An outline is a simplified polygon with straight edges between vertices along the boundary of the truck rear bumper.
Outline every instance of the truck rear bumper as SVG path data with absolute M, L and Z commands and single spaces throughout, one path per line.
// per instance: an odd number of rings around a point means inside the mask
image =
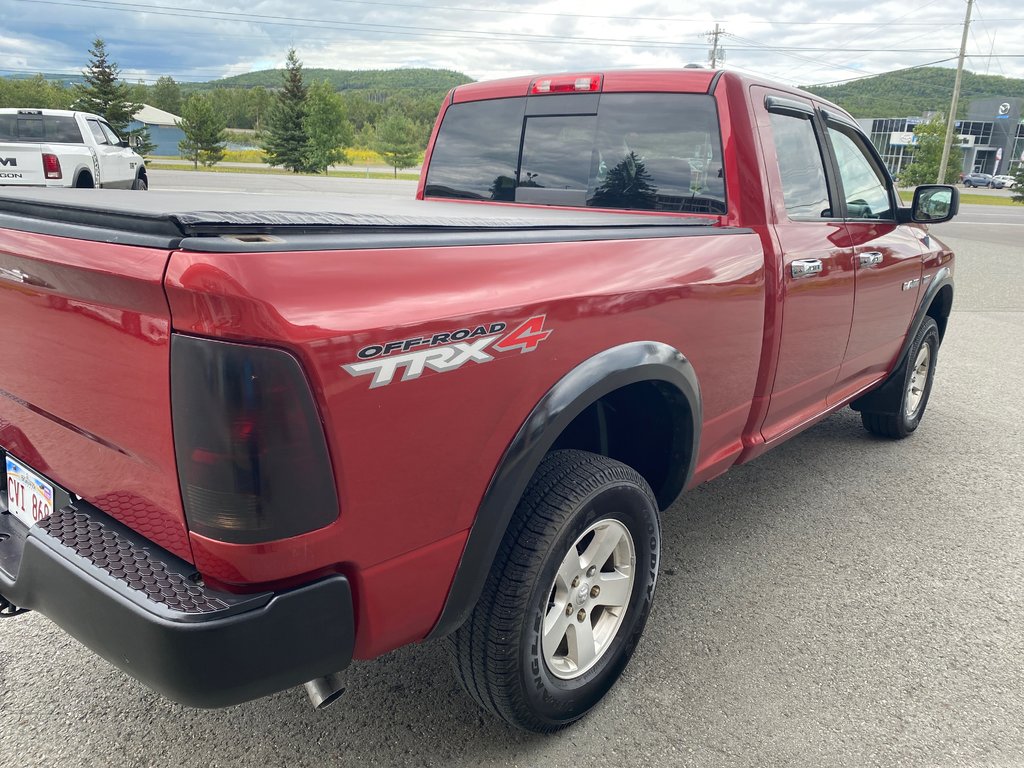
M 193 566 L 158 547 L 85 502 L 77 501 L 28 529 L 9 514 L 0 514 L 0 594 L 14 605 L 40 612 L 102 657 L 156 691 L 182 704 L 198 707 L 230 706 L 297 685 L 343 669 L 350 663 L 354 641 L 353 602 L 348 581 L 340 574 L 285 592 L 237 595 L 207 589 L 198 579 Z

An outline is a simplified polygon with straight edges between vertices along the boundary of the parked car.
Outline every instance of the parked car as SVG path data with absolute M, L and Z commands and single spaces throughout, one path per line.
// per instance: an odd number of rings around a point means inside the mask
M 950 185 L 921 185 L 904 207 L 876 150 L 850 114 L 810 93 L 732 72 L 656 70 L 510 79 L 455 88 L 437 120 L 417 200 L 318 196 L 0 190 L 0 301 L 6 363 L 0 371 L 0 453 L 8 481 L 0 489 L 0 614 L 36 609 L 124 671 L 175 700 L 194 706 L 227 706 L 304 683 L 315 707 L 337 698 L 345 666 L 427 638 L 445 638 L 460 682 L 483 708 L 526 730 L 555 731 L 585 715 L 615 683 L 636 648 L 650 612 L 662 559 L 661 520 L 682 492 L 753 459 L 847 405 L 878 438 L 905 439 L 922 423 L 953 301 L 954 254 L 927 229 L 956 215 L 960 192 Z M 53 670 L 10 669 L 3 685 L 23 685 Z
M 1000 182 L 1003 188 L 1010 189 L 1015 187 L 1016 183 L 1015 177 L 1010 175 L 997 175 L 992 178 L 996 182 Z
M 975 172 L 965 176 L 963 180 L 964 187 L 978 187 L 999 188 L 1003 188 L 1003 183 L 990 174 L 984 173 L 979 173 Z
M 2 108 L 0 112 L 0 186 L 13 186 L 148 189 L 148 178 L 143 158 L 134 151 L 128 140 L 122 139 L 102 117 L 89 113 L 63 110 Z

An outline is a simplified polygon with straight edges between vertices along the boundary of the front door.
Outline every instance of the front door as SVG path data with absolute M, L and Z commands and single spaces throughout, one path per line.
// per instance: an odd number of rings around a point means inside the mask
M 854 306 L 854 250 L 825 169 L 824 137 L 812 103 L 789 94 L 774 95 L 765 89 L 754 88 L 754 100 L 770 186 L 773 191 L 774 232 L 782 258 L 783 302 L 774 310 L 782 313 L 781 336 L 769 406 L 760 432 L 768 443 L 821 413 L 838 374 L 847 345 Z
M 892 366 L 909 328 L 919 297 L 925 248 L 921 239 L 927 236 L 923 229 L 896 224 L 896 197 L 887 173 L 870 150 L 866 138 L 852 126 L 829 120 L 827 132 L 835 158 L 847 216 L 846 223 L 855 252 L 856 294 L 851 332 L 840 372 L 829 398 L 829 405 L 845 399 L 880 379 Z

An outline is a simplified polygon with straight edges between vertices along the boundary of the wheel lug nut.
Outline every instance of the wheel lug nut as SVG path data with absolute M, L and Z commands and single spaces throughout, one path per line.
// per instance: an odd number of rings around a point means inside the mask
M 588 568 L 586 572 L 586 576 L 589 578 L 594 576 L 597 570 L 596 566 L 593 566 L 593 565 Z
M 600 593 L 600 588 L 597 584 L 591 588 L 590 593 L 590 598 L 597 598 Z
M 570 587 L 574 588 L 578 587 L 580 582 L 580 577 L 576 576 L 573 580 Z
M 578 622 L 583 622 L 586 618 L 586 612 L 584 609 L 580 609 L 577 615 L 577 618 Z
M 566 607 L 566 614 L 567 616 L 571 616 L 573 612 L 573 607 L 571 603 L 568 603 Z

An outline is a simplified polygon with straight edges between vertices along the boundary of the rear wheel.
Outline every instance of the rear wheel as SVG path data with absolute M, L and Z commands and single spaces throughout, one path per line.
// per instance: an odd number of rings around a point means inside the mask
M 77 178 L 75 182 L 75 188 L 94 188 L 94 182 L 90 173 L 86 172 L 82 172 Z
M 500 548 L 478 604 L 465 624 L 447 640 L 460 683 L 482 707 L 518 727 L 537 732 L 556 731 L 580 718 L 596 705 L 618 678 L 633 653 L 648 616 L 655 586 L 660 548 L 658 506 L 646 481 L 630 467 L 602 456 L 575 450 L 553 452 L 544 459 L 525 491 Z
M 926 317 L 909 350 L 904 374 L 905 378 L 898 400 L 895 396 L 884 410 L 861 411 L 862 423 L 866 429 L 876 435 L 897 439 L 905 438 L 917 429 L 925 412 L 933 382 L 939 342 L 938 328 L 934 318 Z

